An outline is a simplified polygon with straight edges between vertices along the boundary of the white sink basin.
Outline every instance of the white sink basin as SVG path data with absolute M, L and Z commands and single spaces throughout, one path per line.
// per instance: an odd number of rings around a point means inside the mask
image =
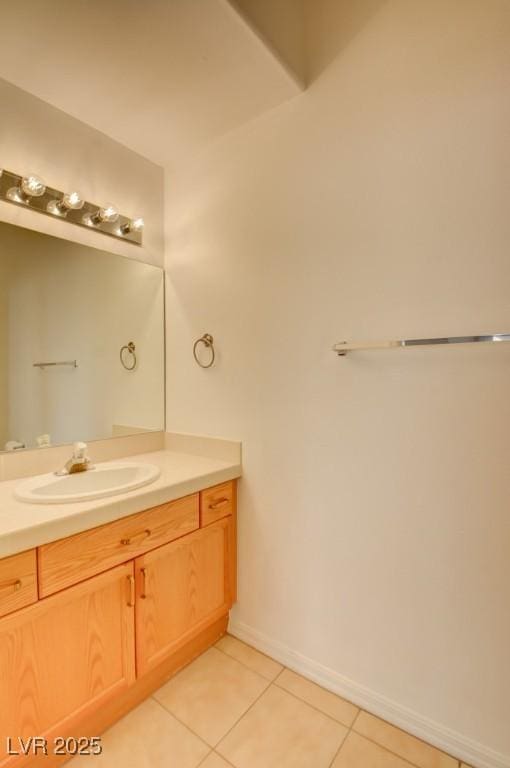
M 124 462 L 98 464 L 95 468 L 82 472 L 58 477 L 54 473 L 37 476 L 24 481 L 15 488 L 14 494 L 17 499 L 26 502 L 42 504 L 70 503 L 74 502 L 97 499 L 124 493 L 142 487 L 155 481 L 160 476 L 160 470 L 156 465 Z

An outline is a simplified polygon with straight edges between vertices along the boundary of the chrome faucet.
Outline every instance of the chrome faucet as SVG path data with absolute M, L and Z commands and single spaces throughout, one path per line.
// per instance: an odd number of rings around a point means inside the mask
M 88 470 L 92 468 L 90 459 L 87 454 L 87 444 L 83 442 L 77 442 L 73 444 L 73 453 L 70 459 L 66 463 L 63 468 L 55 473 L 58 476 L 68 475 Z

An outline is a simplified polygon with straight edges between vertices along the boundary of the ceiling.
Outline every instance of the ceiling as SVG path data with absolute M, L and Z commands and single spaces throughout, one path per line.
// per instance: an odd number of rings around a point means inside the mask
M 299 93 L 302 87 L 292 72 L 227 0 L 64 0 L 25 0 L 16 4 L 5 0 L 2 4 L 0 34 L 0 76 L 101 131 L 161 165 L 171 168 L 215 138 Z

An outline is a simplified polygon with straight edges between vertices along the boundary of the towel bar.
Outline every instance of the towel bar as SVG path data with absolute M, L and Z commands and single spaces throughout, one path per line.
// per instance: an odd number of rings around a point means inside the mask
M 347 353 L 356 351 L 399 348 L 403 348 L 417 346 L 424 346 L 458 344 L 487 343 L 506 342 L 510 341 L 510 333 L 503 333 L 501 334 L 463 336 L 411 339 L 382 341 L 370 342 L 341 342 L 334 345 L 332 349 L 340 356 L 346 356 Z
M 43 368 L 47 367 L 56 366 L 70 366 L 75 368 L 79 367 L 76 360 L 71 361 L 60 361 L 38 362 L 33 364 L 33 367 Z

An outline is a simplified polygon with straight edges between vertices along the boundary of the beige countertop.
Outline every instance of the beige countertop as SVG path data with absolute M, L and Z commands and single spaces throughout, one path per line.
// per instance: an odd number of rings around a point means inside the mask
M 19 501 L 14 497 L 14 489 L 22 481 L 18 479 L 0 482 L 0 558 L 8 556 L 94 527 L 178 498 L 241 476 L 240 458 L 218 458 L 167 449 L 131 456 L 126 461 L 156 464 L 162 470 L 159 478 L 149 485 L 116 496 L 88 501 L 60 504 L 36 504 Z

